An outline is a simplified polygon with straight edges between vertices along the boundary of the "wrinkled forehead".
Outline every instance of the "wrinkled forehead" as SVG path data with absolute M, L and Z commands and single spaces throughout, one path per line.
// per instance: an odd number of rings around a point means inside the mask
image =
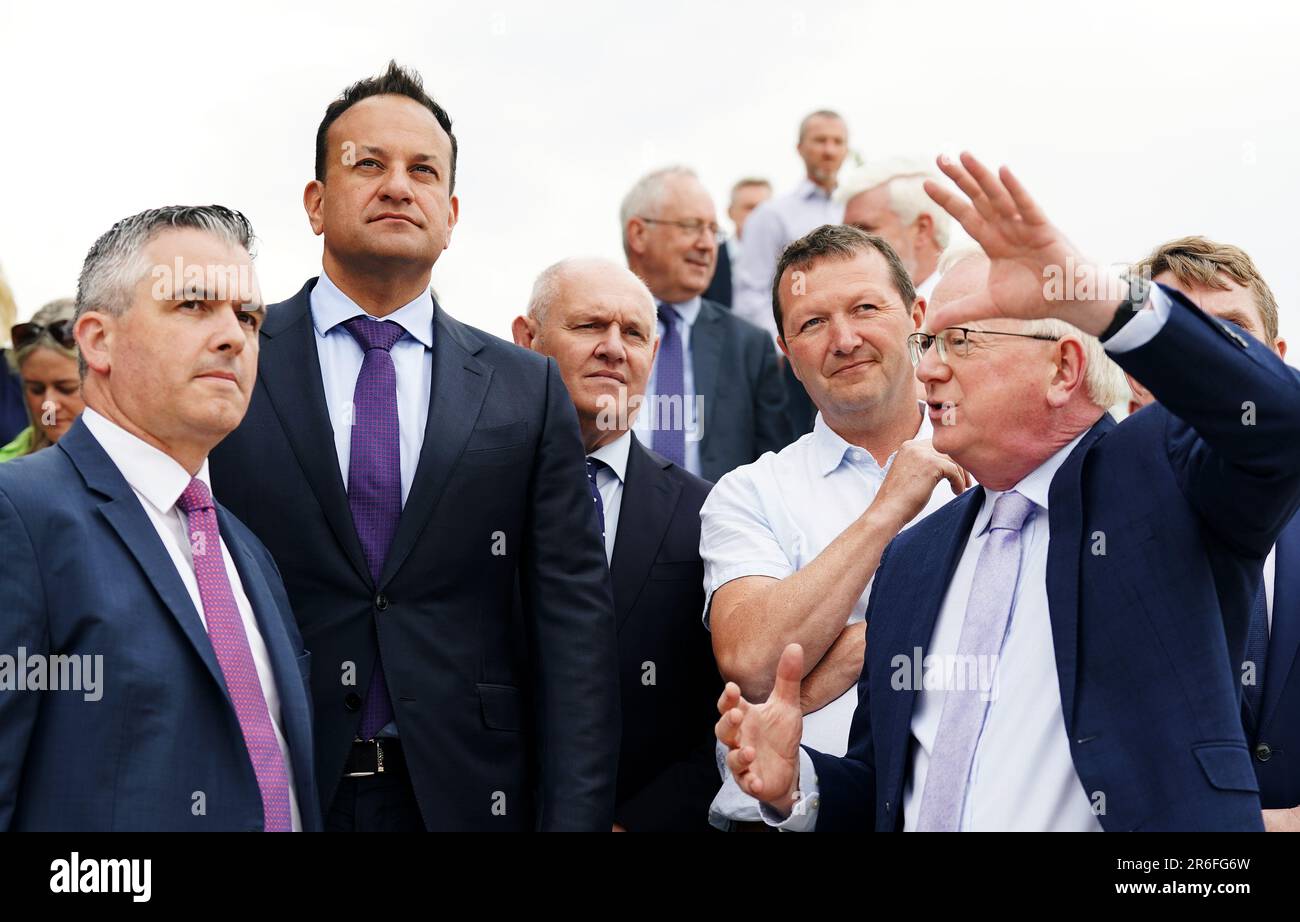
M 623 268 L 612 268 L 569 272 L 562 276 L 558 303 L 550 312 L 556 320 L 569 323 L 585 320 L 597 320 L 607 323 L 616 322 L 624 326 L 634 325 L 652 331 L 655 325 L 656 309 L 654 299 L 641 282 Z
M 264 304 L 251 255 L 241 245 L 218 234 L 194 228 L 169 228 L 155 233 L 141 251 L 142 281 L 137 287 L 147 289 L 147 299 L 155 301 L 196 300 L 240 303 L 251 310 L 263 308 Z

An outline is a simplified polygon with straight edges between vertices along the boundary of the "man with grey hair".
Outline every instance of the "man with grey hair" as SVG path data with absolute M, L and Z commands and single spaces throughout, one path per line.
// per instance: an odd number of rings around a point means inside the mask
M 843 222 L 886 239 L 907 268 L 919 296 L 928 301 L 939 278 L 938 261 L 949 242 L 949 216 L 931 200 L 924 190 L 924 180 L 938 178 L 935 173 L 922 164 L 902 158 L 867 162 L 853 170 L 837 188 L 835 199 L 844 206 Z
M 627 194 L 620 209 L 623 245 L 629 268 L 644 281 L 656 300 L 660 345 L 647 387 L 644 411 L 637 416 L 635 428 L 643 442 L 678 465 L 710 481 L 788 443 L 789 431 L 784 412 L 784 393 L 775 356 L 762 331 L 701 296 L 709 284 L 717 254 L 718 225 L 713 201 L 693 171 L 676 165 L 649 173 L 640 179 Z
M 304 681 L 309 663 L 275 562 L 255 536 L 212 498 L 207 456 L 244 416 L 257 372 L 258 334 L 265 312 L 250 261 L 251 229 L 243 215 L 220 206 L 158 208 L 124 219 L 101 237 L 87 255 L 79 284 L 75 331 L 82 364 L 85 412 L 52 449 L 0 466 L 0 544 L 6 551 L 0 578 L 0 660 L 0 723 L 0 830 L 319 830 L 321 825 L 314 778 L 311 709 Z
M 513 321 L 514 342 L 554 359 L 578 414 L 587 457 L 587 472 L 609 562 L 618 628 L 618 674 L 623 717 L 614 831 L 704 831 L 709 800 L 717 786 L 711 714 L 720 681 L 706 632 L 701 627 L 703 569 L 699 557 L 700 509 L 711 485 L 642 445 L 630 427 L 640 407 L 656 349 L 654 298 L 643 282 L 626 268 L 602 259 L 567 259 L 548 268 L 537 279 L 527 313 Z
M 1199 310 L 1176 289 L 1115 275 L 1077 252 L 1008 169 L 994 173 L 969 154 L 939 164 L 961 193 L 927 182 L 926 189 L 984 249 L 990 260 L 963 260 L 941 279 L 923 331 L 909 337 L 909 349 L 926 389 L 935 445 L 969 470 L 981 485 L 894 539 L 882 557 L 867 615 L 871 628 L 848 751 L 842 758 L 799 747 L 802 648 L 792 643 L 780 655 L 772 693 L 763 704 L 749 704 L 734 684 L 723 690 L 716 732 L 740 786 L 766 803 L 765 821 L 791 829 L 981 831 L 1264 830 L 1258 789 L 1241 723 L 1238 671 L 1265 556 L 1300 501 L 1300 377 L 1267 347 Z M 1089 376 L 1098 339 L 1113 360 L 1148 385 L 1161 403 L 1118 424 L 1105 412 L 1123 390 L 1117 375 Z M 1063 287 L 1045 282 L 1066 267 L 1082 283 Z

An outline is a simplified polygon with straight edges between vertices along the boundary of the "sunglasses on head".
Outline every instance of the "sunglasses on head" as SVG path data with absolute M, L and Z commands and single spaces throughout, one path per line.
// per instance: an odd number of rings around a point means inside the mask
M 18 324 L 12 327 L 11 334 L 14 349 L 18 350 L 38 341 L 41 336 L 47 333 L 58 343 L 63 347 L 71 349 L 76 348 L 76 340 L 73 330 L 75 321 L 69 320 L 60 320 L 48 325 L 44 325 L 30 322 Z

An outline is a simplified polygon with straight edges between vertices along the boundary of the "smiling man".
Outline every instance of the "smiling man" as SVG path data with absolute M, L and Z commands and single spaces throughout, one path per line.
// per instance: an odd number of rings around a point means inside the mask
M 315 664 L 313 674 L 320 786 L 327 829 L 339 831 L 609 829 L 612 822 L 619 727 L 613 609 L 575 415 L 555 363 L 452 319 L 430 294 L 431 270 L 450 242 L 460 209 L 455 192 L 457 144 L 448 113 L 425 93 L 418 75 L 392 63 L 383 75 L 356 83 L 328 106 L 316 134 L 315 177 L 305 186 L 304 205 L 312 231 L 323 238 L 323 273 L 271 310 L 262 333 L 260 377 L 246 421 L 213 458 L 214 480 L 277 558 Z
M 257 374 L 258 332 L 264 313 L 248 253 L 253 234 L 243 215 L 220 206 L 159 208 L 124 219 L 95 242 L 80 274 L 76 326 L 86 410 L 54 447 L 0 467 L 0 612 L 0 654 L 33 657 L 96 657 L 106 664 L 100 689 L 0 690 L 0 830 L 318 830 L 320 825 L 313 769 L 310 701 L 303 681 L 309 664 L 276 566 L 260 541 L 213 499 L 206 456 L 243 418 Z M 232 275 L 246 283 L 231 287 L 219 283 Z

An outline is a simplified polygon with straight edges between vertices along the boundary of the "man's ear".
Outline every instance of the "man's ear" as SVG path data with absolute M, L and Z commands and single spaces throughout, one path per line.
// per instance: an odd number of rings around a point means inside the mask
M 911 314 L 914 324 L 914 331 L 920 331 L 923 325 L 927 306 L 926 299 L 918 295 L 913 304 Z
M 459 211 L 459 198 L 453 194 L 450 198 L 450 207 L 448 212 L 447 225 L 447 234 L 444 249 L 450 246 L 453 231 L 458 221 Z
M 305 187 L 303 195 L 303 202 L 313 233 L 318 236 L 323 233 L 323 210 L 324 182 L 313 179 Z
M 99 374 L 107 374 L 110 369 L 110 350 L 112 334 L 112 328 L 116 318 L 97 311 L 89 311 L 80 316 L 75 323 L 74 330 L 79 352 L 87 367 Z
M 625 228 L 625 243 L 628 250 L 639 255 L 645 252 L 646 246 L 646 235 L 648 227 L 639 217 L 631 217 Z
M 1056 344 L 1056 370 L 1049 385 L 1048 400 L 1051 406 L 1065 406 L 1078 389 L 1085 386 L 1086 359 L 1082 345 L 1075 337 L 1065 337 Z
M 1275 350 L 1281 359 L 1285 359 L 1287 347 L 1286 339 L 1281 338 L 1275 339 Z
M 533 349 L 533 344 L 536 338 L 536 323 L 532 318 L 522 315 L 516 317 L 512 322 L 512 334 L 514 343 L 524 348 Z

